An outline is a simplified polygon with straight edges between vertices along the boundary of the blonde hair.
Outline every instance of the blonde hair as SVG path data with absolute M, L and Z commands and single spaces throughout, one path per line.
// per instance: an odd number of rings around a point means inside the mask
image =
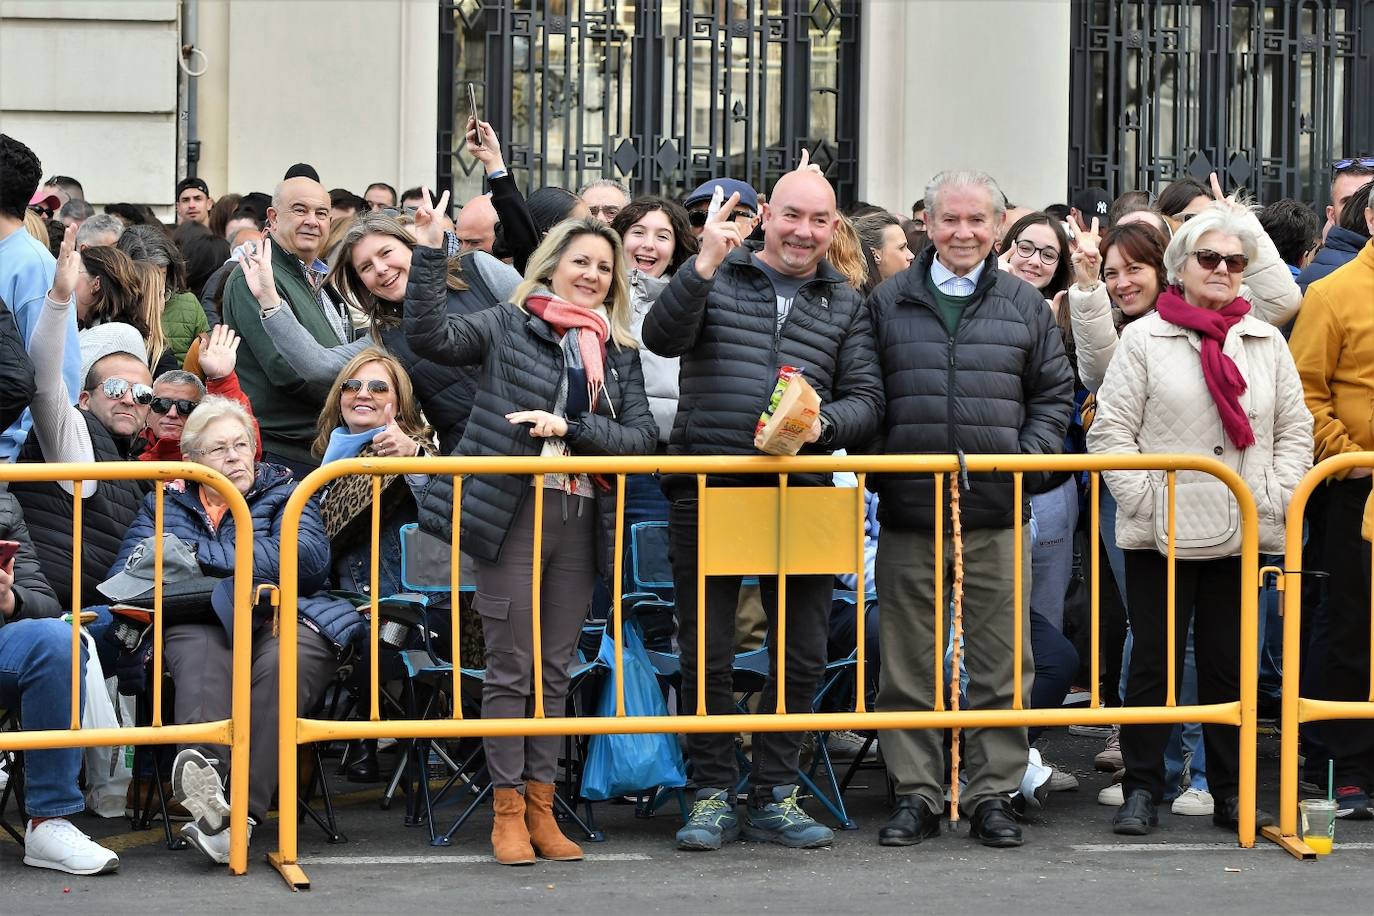
M 852 222 L 842 214 L 837 214 L 833 236 L 825 258 L 843 275 L 850 286 L 856 290 L 862 290 L 868 278 L 868 266 L 859 236 Z
M 241 424 L 255 455 L 257 448 L 257 437 L 255 423 L 245 408 L 237 401 L 219 395 L 208 395 L 201 400 L 189 417 L 186 418 L 180 437 L 181 450 L 184 457 L 200 453 L 201 439 L 206 428 L 215 421 L 226 418 L 234 419 Z
M 143 313 L 139 316 L 146 326 L 145 340 L 147 345 L 149 365 L 155 368 L 167 347 L 162 317 L 168 301 L 165 269 L 152 262 L 134 259 L 132 267 L 140 282 L 138 293 Z
M 572 241 L 583 235 L 596 235 L 611 244 L 613 255 L 613 266 L 606 305 L 612 337 L 619 346 L 637 349 L 638 343 L 630 327 L 631 311 L 628 272 L 619 235 L 595 218 L 565 220 L 552 227 L 529 259 L 524 279 L 512 293 L 511 302 L 522 311 L 526 311 L 524 304 L 531 294 L 550 288 L 552 276 Z
M 51 242 L 48 235 L 46 222 L 34 211 L 26 209 L 23 220 L 24 228 L 30 235 L 41 243 L 45 250 L 50 249 Z
M 409 376 L 405 369 L 392 355 L 377 347 L 368 347 L 359 352 L 341 370 L 331 386 L 317 424 L 317 435 L 312 445 L 312 453 L 317 456 L 323 456 L 328 446 L 331 434 L 343 424 L 341 402 L 343 382 L 353 377 L 360 367 L 373 362 L 382 364 L 391 377 L 396 397 L 396 423 L 407 436 L 428 441 L 432 434 L 421 413 Z

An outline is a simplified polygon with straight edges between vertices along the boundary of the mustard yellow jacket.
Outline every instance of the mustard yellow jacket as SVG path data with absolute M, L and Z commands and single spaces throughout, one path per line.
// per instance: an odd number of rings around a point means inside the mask
M 1340 453 L 1374 449 L 1374 242 L 1367 243 L 1354 260 L 1308 287 L 1289 344 L 1303 385 L 1305 401 L 1314 418 L 1315 459 L 1319 461 Z

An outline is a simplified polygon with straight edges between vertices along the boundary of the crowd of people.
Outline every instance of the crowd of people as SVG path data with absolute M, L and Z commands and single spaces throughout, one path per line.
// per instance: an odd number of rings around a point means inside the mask
M 1335 161 L 1324 226 L 1310 200 L 1257 204 L 1188 178 L 1114 197 L 1094 188 L 1038 210 L 1011 206 L 994 177 L 970 168 L 936 174 L 909 216 L 860 202 L 842 211 L 822 171 L 804 160 L 767 190 L 721 175 L 679 199 L 630 193 L 614 180 L 520 191 L 490 124 L 469 121 L 466 142 L 490 189 L 450 213 L 448 196 L 376 182 L 360 193 L 326 187 L 310 165 L 293 165 L 271 193 L 212 194 L 201 178 L 179 182 L 172 228 L 138 205 L 89 206 L 78 180 L 43 176 L 38 157 L 15 137 L 0 138 L 0 458 L 22 462 L 186 460 L 218 470 L 244 498 L 253 519 L 253 579 L 276 582 L 286 499 L 313 468 L 350 457 L 645 455 L 757 456 L 756 424 L 784 366 L 799 366 L 822 403 L 802 454 L 1201 454 L 1230 465 L 1255 494 L 1262 553 L 1283 553 L 1289 498 L 1315 460 L 1372 448 L 1374 158 Z M 1073 572 L 1100 548 L 1111 573 L 1101 578 L 1127 616 L 1108 705 L 1229 702 L 1240 695 L 1240 509 L 1223 484 L 1206 474 L 1121 471 L 1103 475 L 1101 544 L 1086 544 L 1089 490 L 1076 474 L 978 475 L 960 496 L 963 585 L 962 708 L 1058 707 L 1089 668 L 1073 633 Z M 630 475 L 623 505 L 599 475 L 470 475 L 461 486 L 461 543 L 477 588 L 461 611 L 481 634 L 482 714 L 502 719 L 531 716 L 539 677 L 547 716 L 564 716 L 582 627 L 615 569 L 615 518 L 667 523 L 683 712 L 733 713 L 735 653 L 766 646 L 771 673 L 786 665 L 784 708 L 809 713 L 827 663 L 854 651 L 855 607 L 831 575 L 788 577 L 785 642 L 768 638 L 779 617 L 777 578 L 708 577 L 698 620 L 699 490 L 694 476 Z M 232 607 L 236 523 L 215 489 L 175 480 L 159 508 L 144 480 L 13 482 L 0 492 L 0 546 L 14 545 L 0 571 L 0 701 L 26 730 L 67 727 L 72 641 L 62 613 L 93 609 L 91 664 L 139 691 L 150 637 L 120 642 L 110 606 L 146 593 L 159 545 L 184 608 L 165 628 L 174 723 L 228 718 L 233 615 L 254 612 L 249 824 L 264 823 L 276 788 L 278 635 L 270 609 Z M 309 713 L 367 632 L 368 595 L 403 593 L 402 526 L 452 538 L 454 479 L 441 473 L 339 478 L 306 506 L 299 525 L 299 709 Z M 928 473 L 867 475 L 870 685 L 877 710 L 936 709 L 952 673 L 940 665 L 954 562 L 949 504 Z M 1307 510 L 1307 564 L 1331 577 L 1304 612 L 1304 696 L 1362 700 L 1369 684 L 1370 468 L 1358 468 L 1322 487 Z M 715 850 L 741 836 L 801 849 L 830 845 L 834 835 L 800 804 L 801 732 L 754 735 L 746 774 L 732 733 L 686 735 L 691 811 L 675 840 L 682 850 Z M 1131 724 L 1114 731 L 1093 764 L 1117 777 L 1100 795 L 1117 834 L 1144 835 L 1157 825 L 1160 804 L 1234 831 L 1240 818 L 1238 729 Z M 1021 846 L 1025 813 L 1078 783 L 1066 761 L 1047 765 L 1027 728 L 967 729 L 958 803 L 984 846 Z M 529 736 L 483 740 L 493 791 L 492 853 L 504 865 L 582 858 L 553 815 L 561 739 Z M 83 808 L 79 748 L 26 754 L 26 863 L 80 875 L 115 871 L 120 860 L 71 822 Z M 877 743 L 897 801 L 877 841 L 904 847 L 938 836 L 950 789 L 946 742 L 940 730 L 886 730 Z M 217 863 L 228 862 L 227 748 L 180 747 L 171 769 L 172 791 L 190 819 L 182 835 Z M 1330 722 L 1303 732 L 1308 767 L 1333 766 L 1340 815 L 1374 818 L 1374 722 Z M 1271 619 L 1264 640 L 1267 703 L 1277 698 L 1278 630 Z M 709 488 L 773 485 L 750 475 L 711 474 Z M 794 473 L 789 487 L 845 485 L 826 474 Z M 370 537 L 374 508 L 382 521 L 375 574 Z M 73 499 L 83 501 L 80 551 L 73 542 Z M 776 677 L 769 675 L 760 706 L 777 708 Z M 532 644 L 534 589 L 541 609 L 541 645 Z M 360 765 L 376 776 L 375 744 Z

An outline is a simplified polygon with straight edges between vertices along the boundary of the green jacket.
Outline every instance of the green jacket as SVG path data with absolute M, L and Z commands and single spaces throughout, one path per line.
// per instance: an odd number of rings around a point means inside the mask
M 252 403 L 260 427 L 263 450 L 299 462 L 318 464 L 310 451 L 329 385 L 311 385 L 293 370 L 278 350 L 262 320 L 260 306 L 250 290 L 240 265 L 233 270 L 226 284 L 222 302 L 222 320 L 242 337 L 235 368 L 241 387 Z M 274 240 L 271 249 L 273 273 L 277 294 L 313 338 L 325 347 L 335 347 L 342 343 L 316 298 L 299 260 Z
M 172 296 L 165 305 L 162 315 L 163 329 L 168 349 L 175 353 L 177 364 L 184 364 L 186 356 L 192 342 L 196 336 L 209 330 L 207 317 L 197 297 L 193 293 L 186 291 Z

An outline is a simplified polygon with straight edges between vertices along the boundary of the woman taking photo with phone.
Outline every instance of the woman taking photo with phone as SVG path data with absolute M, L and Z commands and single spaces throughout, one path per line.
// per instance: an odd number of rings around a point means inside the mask
M 525 278 L 507 304 L 471 315 L 445 314 L 443 234 L 437 210 L 424 206 L 418 211 L 404 322 L 408 342 L 420 355 L 441 363 L 482 366 L 473 407 L 458 453 L 465 456 L 648 455 L 653 449 L 657 427 L 647 401 L 636 343 L 631 330 L 627 273 L 619 236 L 594 218 L 557 224 L 531 256 Z M 610 485 L 599 477 L 552 473 L 534 481 L 523 475 L 475 475 L 462 486 L 461 545 L 476 565 L 476 608 L 482 617 L 487 661 L 482 717 L 519 718 L 532 715 L 532 563 L 536 521 L 542 525 L 541 650 L 545 715 L 565 715 L 570 668 L 598 572 L 609 582 L 614 572 L 615 497 Z M 537 854 L 556 860 L 580 860 L 582 850 L 563 835 L 552 813 L 559 736 L 487 738 L 483 742 L 494 789 L 493 851 L 501 864 L 530 864 Z M 452 478 L 436 476 L 420 509 L 423 526 L 450 537 Z M 543 519 L 534 516 L 533 486 L 545 489 Z

